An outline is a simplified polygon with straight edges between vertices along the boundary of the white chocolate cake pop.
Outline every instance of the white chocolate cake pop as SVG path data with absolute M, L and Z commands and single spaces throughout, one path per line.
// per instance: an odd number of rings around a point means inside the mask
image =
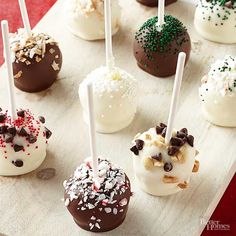
M 13 120 L 9 115 L 7 111 L 3 113 L 0 109 L 0 175 L 5 176 L 13 176 L 25 174 L 30 172 L 34 170 L 39 167 L 46 157 L 47 139 L 49 139 L 52 133 L 44 126 L 45 120 L 43 117 L 35 118 L 29 110 L 18 110 L 17 115 L 17 119 Z
M 229 44 L 232 43 L 236 43 L 236 0 L 200 0 L 196 10 L 195 17 L 195 27 L 200 35 L 208 40 L 213 41 L 220 43 L 225 43 Z
M 206 119 L 212 123 L 216 125 L 228 127 L 236 127 L 236 57 L 229 56 L 225 56 L 224 60 L 218 60 L 212 65 L 208 75 L 204 76 L 202 80 L 202 84 L 199 89 L 199 93 L 202 104 L 203 112 Z
M 87 123 L 88 119 L 87 115 L 88 113 L 86 99 L 86 87 L 88 83 L 93 83 L 93 89 L 95 109 L 95 115 L 96 131 L 104 133 L 110 133 L 118 131 L 128 126 L 132 121 L 135 115 L 137 109 L 138 97 L 138 84 L 136 80 L 129 74 L 125 71 L 117 67 L 113 67 L 111 72 L 108 68 L 102 66 L 92 71 L 80 85 L 79 90 L 79 94 L 80 98 L 84 111 L 84 117 Z
M 94 40 L 105 39 L 104 12 L 104 0 L 66 0 L 65 3 L 65 20 L 68 28 L 73 34 L 82 38 L 86 40 Z M 118 0 L 113 0 L 111 3 L 112 20 L 111 24 L 112 28 L 112 34 L 114 35 L 119 30 L 120 26 L 121 9 L 119 5 Z
M 175 131 L 172 133 L 172 137 L 168 145 L 165 143 L 166 125 L 162 123 L 155 128 L 152 128 L 145 132 L 137 135 L 133 141 L 134 146 L 130 149 L 133 153 L 133 165 L 137 182 L 141 189 L 150 194 L 157 196 L 163 196 L 176 193 L 188 187 L 188 186 L 192 172 L 197 172 L 199 167 L 199 162 L 195 158 L 197 152 L 194 146 L 194 139 L 192 135 L 189 135 L 187 129 L 184 128 L 179 131 Z

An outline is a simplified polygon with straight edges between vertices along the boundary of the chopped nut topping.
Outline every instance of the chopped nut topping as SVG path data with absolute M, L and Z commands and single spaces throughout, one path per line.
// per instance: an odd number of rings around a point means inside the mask
M 153 160 L 154 166 L 157 167 L 163 167 L 164 166 L 164 162 L 162 161 Z
M 194 172 L 194 173 L 198 172 L 200 163 L 199 162 L 198 160 L 195 160 L 194 166 L 192 172 Z
M 145 139 L 150 140 L 152 139 L 151 135 L 147 134 L 145 135 Z
M 164 175 L 163 179 L 162 179 L 164 183 L 177 183 L 178 181 L 178 177 Z
M 14 76 L 15 80 L 16 79 L 20 78 L 23 72 L 21 70 L 15 75 Z
M 177 186 L 182 189 L 186 189 L 188 186 L 188 184 L 185 180 L 184 183 L 179 183 Z
M 147 157 L 142 159 L 144 167 L 145 167 L 145 169 L 149 170 L 153 168 L 154 164 L 153 166 L 153 161 L 151 157 Z

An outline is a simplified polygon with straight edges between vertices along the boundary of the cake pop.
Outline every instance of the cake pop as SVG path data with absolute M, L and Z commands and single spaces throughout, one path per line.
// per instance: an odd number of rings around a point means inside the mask
M 180 52 L 177 68 L 175 81 L 168 122 L 168 126 L 162 123 L 154 128 L 152 128 L 141 134 L 136 135 L 133 141 L 134 146 L 130 149 L 133 153 L 133 164 L 135 176 L 139 186 L 147 193 L 158 196 L 163 196 L 176 193 L 188 187 L 190 177 L 192 172 L 197 172 L 199 167 L 199 162 L 195 158 L 197 152 L 194 146 L 194 137 L 188 133 L 188 129 L 184 128 L 178 131 L 174 130 L 173 127 L 178 101 L 179 94 L 182 78 L 186 54 Z
M 22 16 L 25 25 L 25 29 L 20 29 L 15 33 L 11 35 L 10 39 L 10 43 L 12 54 L 12 58 L 14 77 L 15 86 L 19 89 L 26 92 L 38 92 L 48 88 L 54 83 L 61 69 L 62 63 L 62 55 L 57 42 L 53 38 L 48 35 L 44 33 L 40 33 L 32 32 L 30 28 L 29 22 L 24 0 L 19 0 Z
M 91 83 L 86 86 L 89 124 L 91 158 L 86 159 L 76 170 L 72 176 L 68 180 L 64 182 L 65 194 L 64 196 L 65 204 L 72 215 L 76 223 L 83 229 L 94 232 L 102 232 L 111 230 L 119 226 L 125 219 L 131 194 L 130 182 L 127 176 L 123 170 L 117 167 L 108 160 L 103 158 L 98 158 L 96 150 L 96 141 L 94 115 L 94 108 L 93 85 Z
M 196 9 L 195 16 L 194 24 L 196 29 L 201 36 L 208 40 L 220 43 L 225 43 L 227 44 L 236 43 L 236 35 L 235 31 L 236 21 L 236 0 L 199 0 L 199 3 Z
M 206 119 L 212 123 L 216 125 L 228 127 L 236 127 L 236 57 L 230 56 L 225 56 L 224 60 L 218 60 L 212 65 L 208 75 L 204 76 L 202 80 L 202 83 L 199 89 L 199 93 L 202 104 L 203 112 Z
M 93 83 L 94 90 L 93 91 L 95 99 L 95 116 L 96 128 L 98 132 L 106 133 L 110 133 L 118 131 L 128 126 L 132 121 L 135 115 L 137 109 L 138 97 L 138 86 L 137 82 L 130 74 L 123 70 L 119 68 L 114 66 L 114 60 L 112 52 L 111 26 L 110 11 L 110 0 L 108 4 L 105 0 L 105 8 L 106 42 L 106 66 L 102 66 L 96 69 L 89 74 L 87 76 L 84 81 L 80 84 L 79 91 L 80 100 L 82 104 L 84 111 L 84 117 L 87 121 L 87 114 L 88 114 L 86 102 L 86 96 L 85 89 L 87 84 L 91 82 Z
M 164 10 L 160 11 L 164 8 L 163 1 L 160 1 L 159 6 L 160 10 L 157 17 L 154 17 L 146 21 L 136 33 L 134 43 L 134 55 L 137 61 L 138 66 L 143 70 L 152 75 L 159 77 L 167 77 L 175 74 L 177 61 L 179 52 L 185 52 L 187 56 L 187 61 L 190 55 L 191 43 L 189 35 L 186 28 L 179 20 L 174 17 L 170 15 L 164 15 Z M 161 3 L 163 6 L 163 8 L 161 8 Z
M 158 0 L 137 0 L 138 2 L 142 4 L 150 7 L 154 7 L 158 6 Z M 173 3 L 177 1 L 178 0 L 166 0 L 165 3 L 165 5 L 168 5 Z
M 86 40 L 97 40 L 105 38 L 104 15 L 104 0 L 70 0 L 65 2 L 65 19 L 67 27 L 73 34 L 82 38 Z M 111 26 L 112 24 L 112 35 L 116 34 L 120 27 L 120 23 L 121 9 L 118 1 L 112 1 L 111 3 L 112 21 Z

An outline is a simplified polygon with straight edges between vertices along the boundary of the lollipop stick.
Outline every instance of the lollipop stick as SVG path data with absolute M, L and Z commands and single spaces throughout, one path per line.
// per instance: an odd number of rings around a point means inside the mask
M 177 108 L 179 96 L 182 80 L 184 68 L 185 63 L 186 55 L 184 52 L 180 52 L 182 53 L 179 53 L 178 59 L 176 72 L 174 85 L 172 97 L 170 110 L 169 115 L 167 128 L 165 140 L 166 144 L 168 144 L 172 136 L 173 126 Z
M 20 8 L 22 18 L 24 26 L 25 29 L 28 37 L 32 36 L 31 35 L 31 29 L 28 15 L 26 6 L 25 1 L 26 0 L 18 0 Z
M 15 104 L 15 97 L 13 81 L 13 71 L 12 67 L 11 56 L 9 40 L 9 32 L 8 23 L 6 20 L 2 20 L 4 21 L 1 21 L 2 34 L 4 49 L 5 60 L 7 68 L 8 78 L 8 88 L 10 103 L 10 108 L 11 116 L 13 119 L 14 120 L 17 118 Z
M 114 65 L 114 61 L 112 49 L 112 36 L 111 15 L 111 4 L 110 0 L 106 0 L 104 1 L 104 5 L 105 23 L 105 35 L 106 53 L 106 65 L 110 71 L 112 69 Z
M 93 167 L 94 181 L 98 176 L 98 161 L 96 147 L 96 139 L 95 130 L 94 113 L 94 109 L 93 90 L 93 86 L 92 84 L 88 84 L 87 87 L 87 92 L 88 106 L 89 124 L 89 131 L 90 141 L 90 145 L 92 160 Z
M 158 0 L 158 24 L 156 24 L 160 27 L 162 27 L 165 22 L 164 21 L 165 4 L 165 0 Z

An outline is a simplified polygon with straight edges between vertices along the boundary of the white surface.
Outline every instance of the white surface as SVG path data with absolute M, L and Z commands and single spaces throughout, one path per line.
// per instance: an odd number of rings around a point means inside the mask
M 193 26 L 194 7 L 188 3 L 180 1 L 167 7 L 166 11 L 177 17 L 187 25 L 192 39 L 192 52 L 190 60 L 186 68 L 181 91 L 180 104 L 175 127 L 179 128 L 186 126 L 195 137 L 195 144 L 200 153 L 198 157 L 201 166 L 199 172 L 191 179 L 191 183 L 189 188 L 175 195 L 167 197 L 153 197 L 140 190 L 134 180 L 131 154 L 129 150 L 134 135 L 167 120 L 173 84 L 173 79 L 158 79 L 147 74 L 138 68 L 133 56 L 132 47 L 134 33 L 143 22 L 156 13 L 156 9 L 144 7 L 134 1 L 120 0 L 121 5 L 124 9 L 122 13 L 121 31 L 114 38 L 114 53 L 116 57 L 117 65 L 132 74 L 139 82 L 145 95 L 139 104 L 138 112 L 132 124 L 127 128 L 118 133 L 110 135 L 98 134 L 98 153 L 109 158 L 115 163 L 123 168 L 130 178 L 134 196 L 130 202 L 127 218 L 121 226 L 113 231 L 97 235 L 134 236 L 179 235 L 184 236 L 199 235 L 204 226 L 199 223 L 202 218 L 208 219 L 215 207 L 235 171 L 234 167 L 236 148 L 235 144 L 236 134 L 236 129 L 222 128 L 216 127 L 205 121 L 201 113 L 198 90 L 202 76 L 209 71 L 209 66 L 218 58 L 222 58 L 226 54 L 236 55 L 236 50 L 235 46 L 217 44 L 206 41 L 199 36 Z M 0 225 L 0 232 L 9 236 L 43 236 L 48 235 L 52 236 L 65 235 L 76 236 L 81 235 L 86 236 L 91 234 L 78 228 L 67 211 L 61 199 L 64 191 L 62 184 L 89 153 L 89 147 L 87 126 L 83 121 L 82 109 L 78 97 L 78 85 L 90 71 L 98 67 L 101 63 L 105 64 L 105 50 L 103 41 L 95 42 L 89 42 L 81 40 L 66 32 L 66 26 L 62 18 L 63 10 L 60 0 L 37 26 L 37 30 L 43 30 L 60 41 L 60 45 L 64 58 L 63 68 L 58 81 L 47 91 L 37 94 L 29 94 L 17 91 L 18 104 L 31 109 L 38 114 L 44 115 L 47 120 L 47 125 L 53 133 L 49 144 L 47 157 L 40 169 L 51 167 L 56 169 L 56 177 L 47 181 L 40 180 L 36 176 L 36 172 L 17 178 L 8 178 L 0 177 L 0 196 L 1 200 L 0 211 L 1 218 Z M 7 106 L 6 71 L 2 68 L 0 74 L 0 100 L 2 106 Z

